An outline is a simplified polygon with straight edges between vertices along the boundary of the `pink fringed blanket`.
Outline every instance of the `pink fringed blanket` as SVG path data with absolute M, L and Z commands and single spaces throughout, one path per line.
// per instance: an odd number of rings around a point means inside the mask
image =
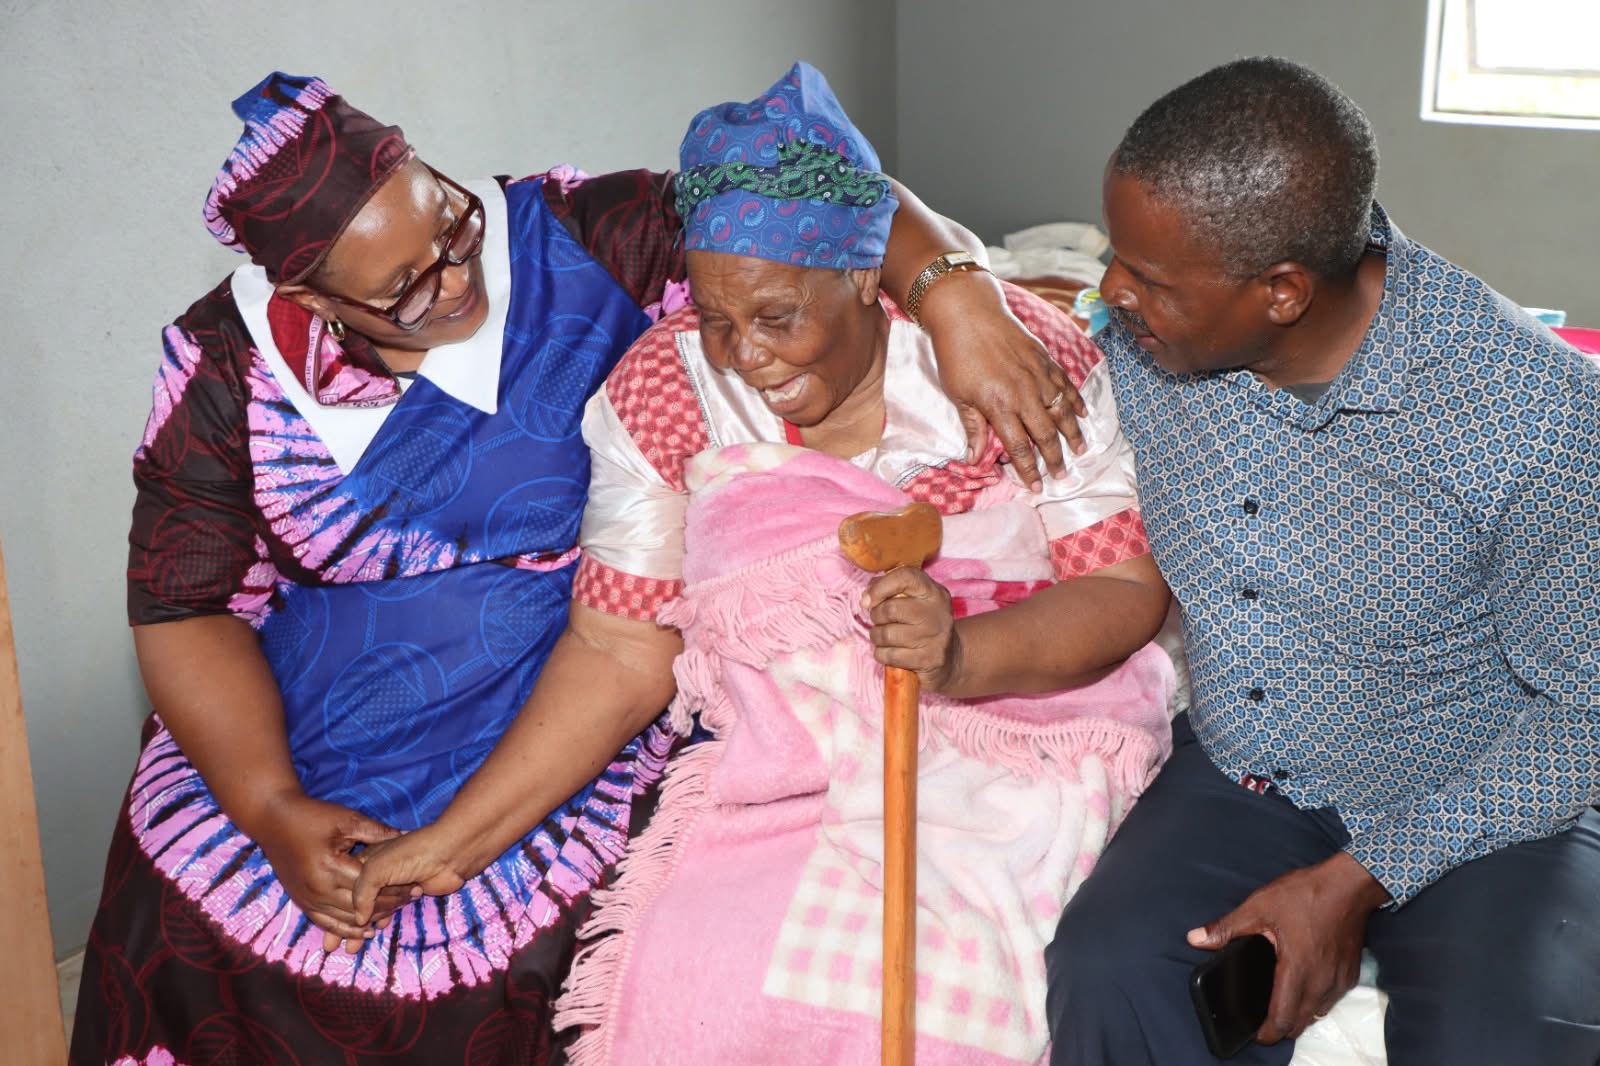
M 850 464 L 804 449 L 764 443 L 705 453 L 691 463 L 684 596 L 661 610 L 661 620 L 683 630 L 674 723 L 686 731 L 695 713 L 716 739 L 694 746 L 669 773 L 658 812 L 583 934 L 591 940 L 573 969 L 556 1023 L 586 1028 L 574 1051 L 575 1063 L 867 1064 L 879 1061 L 882 810 L 882 670 L 872 660 L 858 601 L 867 580 L 837 550 L 836 527 L 851 512 L 903 507 L 905 495 Z M 1170 661 L 1152 644 L 1096 685 L 1057 695 L 960 701 L 924 694 L 919 784 L 917 1059 L 921 1065 L 1038 1062 L 1047 1050 L 1042 952 L 1065 900 L 1092 867 L 1113 827 L 1169 751 Z M 1015 600 L 1050 580 L 1046 540 L 1035 511 L 1004 489 L 967 514 L 945 518 L 945 549 L 928 568 L 969 614 Z

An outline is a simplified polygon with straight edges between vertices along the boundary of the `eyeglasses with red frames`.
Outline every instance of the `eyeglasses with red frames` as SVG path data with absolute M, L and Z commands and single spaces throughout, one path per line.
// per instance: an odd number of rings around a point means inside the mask
M 485 229 L 485 209 L 478 197 L 440 172 L 428 167 L 435 179 L 465 199 L 465 206 L 445 239 L 443 253 L 407 286 L 388 308 L 380 308 L 367 303 L 326 292 L 322 294 L 331 301 L 360 310 L 387 321 L 400 330 L 410 332 L 419 328 L 438 299 L 445 268 L 464 264 L 481 250 Z

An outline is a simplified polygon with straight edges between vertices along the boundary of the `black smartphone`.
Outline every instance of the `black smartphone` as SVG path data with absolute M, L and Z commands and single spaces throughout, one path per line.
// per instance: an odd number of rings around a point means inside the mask
M 1272 992 L 1276 962 L 1275 948 L 1267 937 L 1258 934 L 1234 939 L 1195 967 L 1190 977 L 1190 990 L 1205 1040 L 1211 1053 L 1220 1058 L 1230 1058 L 1248 1045 L 1266 1019 Z

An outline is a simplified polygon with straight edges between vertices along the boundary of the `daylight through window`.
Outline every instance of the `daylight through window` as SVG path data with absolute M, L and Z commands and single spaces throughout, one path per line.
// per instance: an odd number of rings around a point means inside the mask
M 1423 83 L 1422 118 L 1438 121 L 1590 129 L 1600 129 L 1600 0 L 1429 0 L 1428 30 Z

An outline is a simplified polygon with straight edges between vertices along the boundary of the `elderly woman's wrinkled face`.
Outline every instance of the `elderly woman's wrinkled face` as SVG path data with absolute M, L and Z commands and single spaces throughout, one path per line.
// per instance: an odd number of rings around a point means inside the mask
M 885 318 L 878 304 L 878 269 L 845 271 L 789 265 L 746 256 L 695 250 L 686 255 L 692 291 L 700 316 L 701 339 L 707 359 L 719 370 L 737 373 L 776 415 L 799 427 L 819 425 L 864 382 L 882 355 Z
M 322 291 L 383 309 L 391 307 L 410 283 L 439 259 L 445 242 L 466 206 L 461 195 L 436 177 L 421 161 L 413 160 L 395 174 L 372 197 L 338 239 L 325 261 L 310 279 L 304 304 L 324 318 L 337 319 L 381 346 L 422 351 L 469 338 L 484 324 L 488 309 L 480 255 L 474 255 L 464 264 L 448 266 L 442 272 L 437 299 L 417 329 L 402 330 L 384 317 L 345 304 L 319 299 Z

